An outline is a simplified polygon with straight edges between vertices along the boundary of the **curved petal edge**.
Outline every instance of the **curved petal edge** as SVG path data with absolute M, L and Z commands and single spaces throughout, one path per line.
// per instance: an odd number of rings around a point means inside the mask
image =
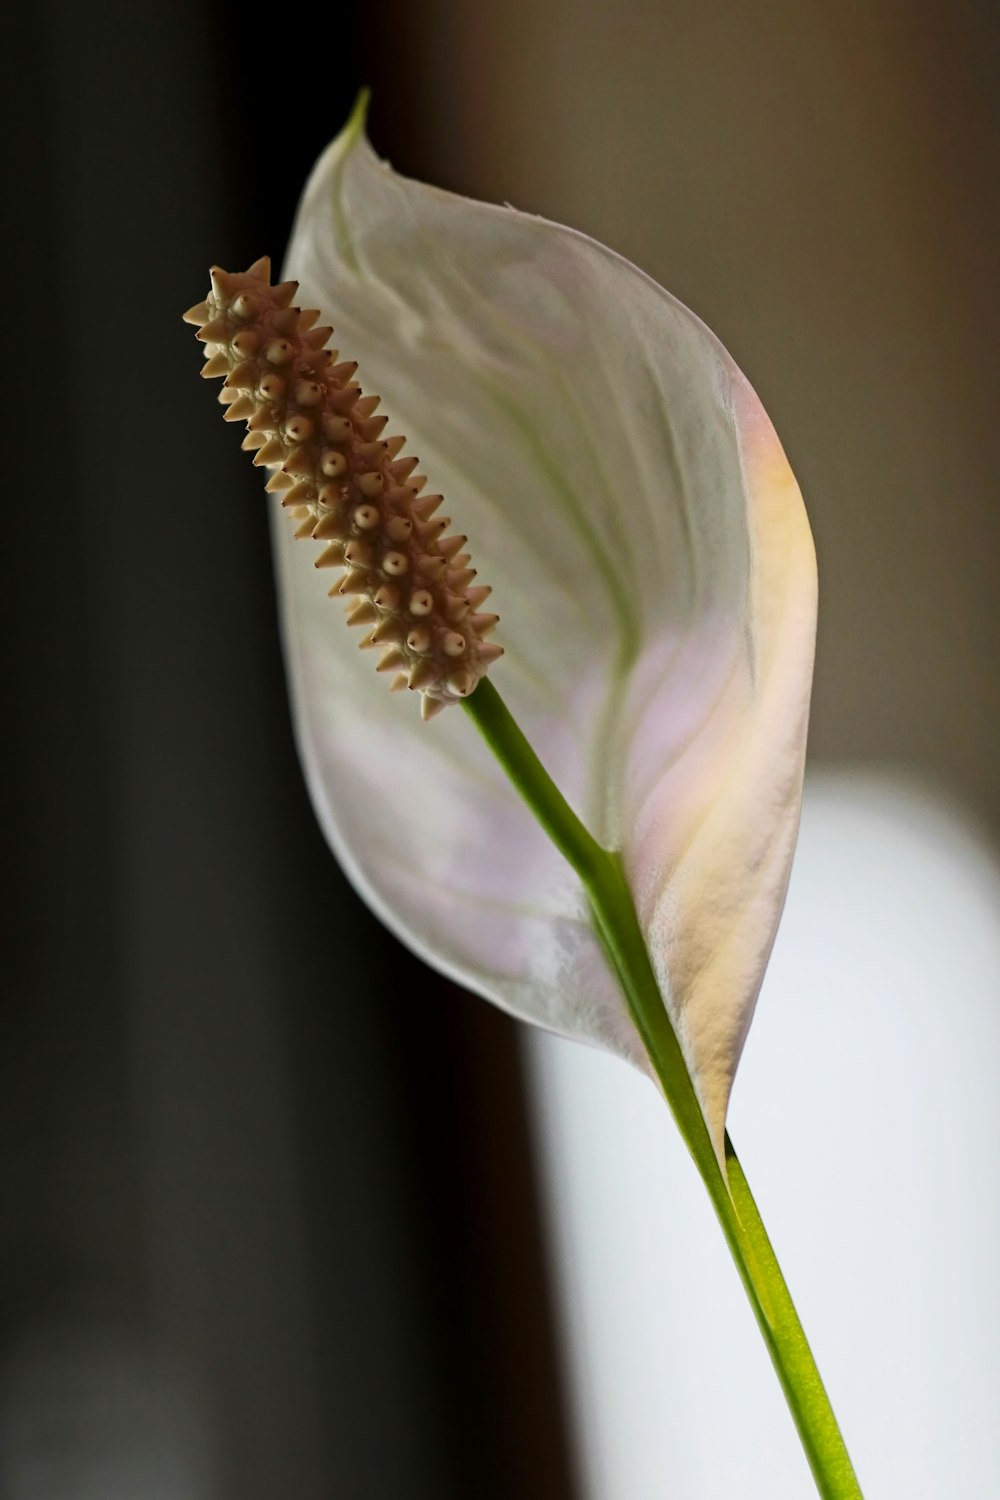
M 728 1097 L 784 899 L 798 822 L 815 633 L 816 564 L 802 500 L 774 430 L 750 386 L 714 336 L 694 315 L 627 261 L 579 233 L 516 211 L 473 202 L 399 177 L 374 155 L 356 118 L 318 161 L 301 203 L 285 270 L 334 325 L 343 358 L 357 359 L 363 387 L 381 392 L 394 429 L 405 432 L 492 585 L 506 654 L 493 673 L 497 686 L 566 797 L 603 842 L 620 849 L 657 976 L 719 1154 Z M 506 782 L 464 715 L 449 711 L 423 726 L 402 694 L 389 699 L 345 639 L 308 552 L 280 526 L 275 533 L 296 728 L 313 799 L 328 839 L 356 885 L 399 935 L 432 964 L 522 1018 L 617 1052 L 649 1070 L 638 1035 L 591 928 L 584 892 Z

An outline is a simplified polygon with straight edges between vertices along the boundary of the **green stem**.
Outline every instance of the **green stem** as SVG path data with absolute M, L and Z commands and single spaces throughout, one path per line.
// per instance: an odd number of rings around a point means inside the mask
M 798 1316 L 731 1141 L 726 1137 L 724 1171 L 713 1146 L 685 1061 L 659 990 L 619 858 L 596 841 L 564 799 L 489 679 L 484 678 L 464 706 L 514 785 L 558 849 L 577 872 L 588 895 L 596 931 L 621 984 L 628 1006 L 682 1135 L 708 1191 L 779 1378 L 820 1493 L 824 1500 L 863 1500 L 858 1482 Z

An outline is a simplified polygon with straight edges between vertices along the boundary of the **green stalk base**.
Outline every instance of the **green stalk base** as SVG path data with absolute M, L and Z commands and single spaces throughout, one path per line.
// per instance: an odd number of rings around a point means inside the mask
M 630 1011 L 668 1103 L 709 1194 L 756 1317 L 823 1500 L 864 1500 L 846 1448 L 789 1292 L 731 1141 L 726 1137 L 725 1172 L 714 1150 L 694 1088 L 656 980 L 618 854 L 600 846 L 563 798 L 491 682 L 485 677 L 463 705 L 514 785 L 553 842 L 580 877 L 590 902 L 595 930 L 618 977 Z

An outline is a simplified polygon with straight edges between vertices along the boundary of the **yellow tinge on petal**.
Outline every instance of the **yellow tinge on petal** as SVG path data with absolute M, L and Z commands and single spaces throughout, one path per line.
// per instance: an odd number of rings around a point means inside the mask
M 503 648 L 486 640 L 498 616 L 479 612 L 491 589 L 477 584 L 463 536 L 444 536 L 450 521 L 438 514 L 443 496 L 422 494 L 425 478 L 412 474 L 418 460 L 400 456 L 405 438 L 383 438 L 386 416 L 377 416 L 378 396 L 364 396 L 354 379 L 355 363 L 336 363 L 337 353 L 325 348 L 332 329 L 314 326 L 320 314 L 292 306 L 298 283 L 270 284 L 270 262 L 265 256 L 243 273 L 231 274 L 213 267 L 210 296 L 184 314 L 205 345 L 204 377 L 226 376 L 221 396 L 227 421 L 245 420 L 249 430 L 242 447 L 254 452 L 254 464 L 276 470 L 266 486 L 300 522 L 296 534 L 326 543 L 315 566 L 345 569 L 331 593 L 349 597 L 349 624 L 370 627 L 361 647 L 385 647 L 377 670 L 396 672 L 392 686 L 420 690 L 424 719 L 469 695 Z

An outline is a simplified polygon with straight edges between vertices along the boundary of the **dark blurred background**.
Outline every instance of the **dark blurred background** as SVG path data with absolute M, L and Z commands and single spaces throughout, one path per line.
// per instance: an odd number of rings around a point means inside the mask
M 314 827 L 289 734 L 262 489 L 197 373 L 199 354 L 178 314 L 204 293 L 209 263 L 239 268 L 266 251 L 279 263 L 305 174 L 365 83 L 374 86 L 371 138 L 400 171 L 575 224 L 631 257 L 693 307 L 726 343 L 762 395 L 802 482 L 820 549 L 822 609 L 812 748 L 814 764 L 894 763 L 941 785 L 995 838 L 1000 829 L 996 474 L 997 9 L 985 3 L 686 0 L 506 0 L 488 8 L 428 1 L 276 11 L 262 20 L 217 3 L 88 6 L 42 0 L 6 22 L 7 540 L 0 605 L 5 614 L 4 940 L 0 1091 L 0 1494 L 13 1500 L 264 1500 L 271 1497 L 569 1497 L 575 1492 L 515 1026 L 427 973 L 380 930 L 346 885 Z

